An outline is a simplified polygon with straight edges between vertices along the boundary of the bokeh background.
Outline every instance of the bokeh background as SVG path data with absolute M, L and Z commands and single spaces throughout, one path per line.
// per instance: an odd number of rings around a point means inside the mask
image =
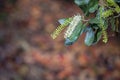
M 78 13 L 84 15 L 80 9 L 73 2 L 73 0 L 0 0 L 0 80 L 120 80 L 120 36 L 114 36 L 114 34 L 113 33 L 109 33 L 109 40 L 107 44 L 102 43 L 102 41 L 97 44 L 90 47 L 85 46 L 84 43 L 84 34 L 79 39 L 76 43 L 71 46 L 65 46 L 64 43 L 64 39 L 63 37 L 64 33 L 61 33 L 57 39 L 53 40 L 50 36 L 50 35 L 55 29 L 59 24 L 57 21 L 58 19 L 63 18 L 70 17 Z

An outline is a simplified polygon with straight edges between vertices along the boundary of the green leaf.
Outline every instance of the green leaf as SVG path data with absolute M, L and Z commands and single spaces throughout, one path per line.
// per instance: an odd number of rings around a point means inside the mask
M 101 30 L 97 30 L 95 34 L 95 36 L 93 44 L 95 44 L 100 40 L 102 35 L 102 31 Z
M 114 0 L 118 3 L 120 3 L 120 0 Z
M 83 23 L 82 25 L 82 22 L 78 22 L 80 23 L 78 24 L 73 32 L 70 37 L 69 37 L 65 40 L 69 40 L 64 43 L 66 44 L 64 45 L 70 44 L 75 42 L 79 37 Z M 65 43 L 67 42 L 67 44 Z
M 93 28 L 89 28 L 89 29 L 86 34 L 85 41 L 84 41 L 87 46 L 88 46 L 92 45 L 94 40 L 95 34 L 93 30 L 91 29 Z
M 82 22 L 78 22 L 80 23 L 78 24 L 70 37 L 66 39 L 65 44 L 66 45 L 72 45 L 75 41 L 76 43 L 76 41 L 79 37 L 85 30 L 86 26 L 86 24 L 83 25 Z
M 88 14 L 91 13 L 95 12 L 98 8 L 98 0 L 74 0 L 75 3 L 82 9 L 86 16 L 90 15 Z
M 80 36 L 82 34 L 85 28 L 85 24 L 84 27 L 82 22 L 80 22 L 76 27 L 72 34 L 69 38 L 70 40 L 74 40 L 74 38 L 77 39 L 79 35 Z
M 72 45 L 74 42 L 67 38 L 68 39 L 66 39 L 64 44 L 67 45 Z
M 95 4 L 94 6 L 89 9 L 90 14 L 91 13 L 95 12 L 98 8 L 98 4 Z
M 78 6 L 88 4 L 90 0 L 74 0 L 74 1 Z
M 99 24 L 100 22 L 98 18 L 96 17 L 91 19 L 90 19 L 89 23 L 94 24 Z

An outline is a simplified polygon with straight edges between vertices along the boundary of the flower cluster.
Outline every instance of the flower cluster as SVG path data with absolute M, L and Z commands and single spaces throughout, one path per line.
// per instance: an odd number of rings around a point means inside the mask
M 71 35 L 80 21 L 81 21 L 81 16 L 78 14 L 79 15 L 75 15 L 73 18 L 73 19 L 67 29 L 64 36 L 65 39 L 71 36 Z

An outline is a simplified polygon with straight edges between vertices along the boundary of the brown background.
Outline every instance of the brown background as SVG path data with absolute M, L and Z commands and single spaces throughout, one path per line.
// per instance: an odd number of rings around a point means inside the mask
M 19 0 L 13 5 L 10 4 L 6 1 L 0 2 L 2 3 L 4 2 L 4 8 L 5 9 L 1 8 L 1 12 L 3 11 L 8 13 L 7 19 L 0 21 L 0 80 L 109 80 L 113 78 L 112 80 L 120 80 L 120 76 L 119 78 L 120 72 L 120 45 L 119 41 L 120 41 L 119 37 L 114 37 L 113 33 L 109 33 L 109 42 L 106 44 L 102 43 L 101 41 L 96 45 L 89 47 L 85 46 L 84 43 L 84 33 L 79 39 L 76 43 L 71 46 L 65 46 L 64 43 L 64 32 L 55 40 L 53 40 L 50 36 L 50 35 L 55 29 L 59 24 L 57 21 L 58 19 L 63 18 L 70 17 L 78 13 L 83 14 L 79 7 L 74 4 L 72 0 Z

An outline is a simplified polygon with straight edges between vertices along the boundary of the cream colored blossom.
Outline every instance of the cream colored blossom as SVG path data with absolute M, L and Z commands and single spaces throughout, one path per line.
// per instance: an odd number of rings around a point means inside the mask
M 81 15 L 77 14 L 79 15 L 75 15 L 73 18 L 73 19 L 67 29 L 64 36 L 65 39 L 71 36 L 71 35 L 78 24 L 81 20 Z

